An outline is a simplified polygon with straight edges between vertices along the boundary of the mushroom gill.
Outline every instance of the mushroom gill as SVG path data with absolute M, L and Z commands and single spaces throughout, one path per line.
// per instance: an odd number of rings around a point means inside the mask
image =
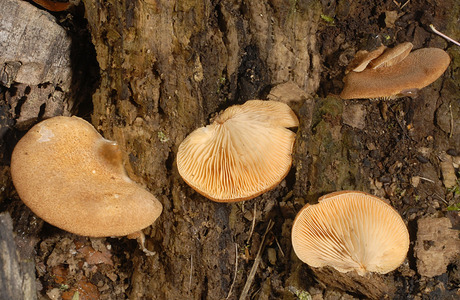
M 251 199 L 274 187 L 285 177 L 289 170 L 292 162 L 291 154 L 294 142 L 295 134 L 287 128 L 298 126 L 298 120 L 293 111 L 284 103 L 273 101 L 251 100 L 241 105 L 231 106 L 215 118 L 214 122 L 210 125 L 196 129 L 179 146 L 177 157 L 177 167 L 184 181 L 199 193 L 212 200 L 220 202 L 231 202 Z
M 405 259 L 409 245 L 409 236 L 407 228 L 398 213 L 389 205 L 377 197 L 358 191 L 343 191 L 329 194 L 321 197 L 317 205 L 307 205 L 299 211 L 295 219 L 292 230 L 292 242 L 295 253 L 304 262 L 313 267 L 331 266 L 341 272 L 355 271 L 361 275 L 371 272 L 385 274 L 397 268 Z

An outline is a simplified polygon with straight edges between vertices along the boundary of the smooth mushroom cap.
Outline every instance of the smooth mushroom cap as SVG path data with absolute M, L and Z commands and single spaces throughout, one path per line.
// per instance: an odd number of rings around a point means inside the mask
M 396 64 L 406 58 L 412 49 L 413 48 L 413 44 L 409 42 L 404 42 L 406 43 L 399 44 L 392 48 L 388 48 L 379 56 L 372 60 L 369 64 L 369 68 L 375 69 L 381 67 L 387 67 Z
M 370 52 L 363 50 L 358 51 L 353 59 L 348 65 L 346 69 L 345 74 L 346 74 L 351 71 L 357 72 L 361 72 L 362 71 L 367 67 L 370 62 L 378 57 L 383 53 L 386 48 L 386 46 L 382 45 L 381 46 L 374 50 Z
M 105 139 L 97 132 L 91 124 L 77 117 L 54 117 L 37 124 L 20 140 L 14 149 L 11 161 L 11 175 L 19 197 L 37 215 L 52 225 L 76 234 L 95 237 L 110 236 L 123 236 L 140 230 L 152 224 L 162 212 L 162 205 L 154 196 L 131 180 L 126 174 L 122 164 L 121 153 L 116 143 Z
M 286 128 L 298 126 L 298 119 L 292 110 L 284 103 L 273 101 L 251 100 L 241 105 L 236 105 L 228 108 L 217 117 L 211 125 L 199 128 L 192 132 L 180 145 L 177 156 L 177 166 L 180 174 L 186 183 L 198 192 L 208 198 L 218 202 L 231 202 L 245 200 L 255 197 L 274 187 L 288 174 L 292 161 L 291 154 L 295 137 L 295 133 Z
M 317 205 L 307 205 L 296 215 L 292 230 L 292 242 L 295 253 L 302 261 L 313 267 L 331 266 L 341 272 L 357 271 L 361 275 L 371 272 L 385 274 L 397 268 L 405 259 L 410 244 L 408 231 L 400 215 L 389 205 L 382 200 L 366 193 L 357 191 L 344 191 L 329 194 L 321 197 Z
M 396 96 L 403 93 L 408 90 L 420 89 L 430 84 L 440 77 L 447 68 L 450 62 L 450 58 L 448 54 L 441 49 L 435 48 L 423 48 L 410 53 L 404 60 L 392 66 L 373 69 L 366 69 L 361 72 L 350 72 L 344 78 L 345 84 L 340 96 L 343 99 L 375 98 Z

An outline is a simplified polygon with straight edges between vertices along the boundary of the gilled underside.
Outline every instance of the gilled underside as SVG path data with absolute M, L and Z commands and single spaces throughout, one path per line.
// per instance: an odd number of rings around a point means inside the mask
M 229 108 L 217 118 L 213 124 L 198 129 L 191 133 L 182 143 L 178 152 L 177 163 L 180 174 L 188 184 L 200 193 L 212 200 L 226 202 L 243 200 L 255 197 L 277 185 L 286 175 L 290 168 L 292 160 L 291 155 L 295 134 L 283 126 L 290 127 L 298 126 L 297 118 L 286 104 L 270 101 L 252 100 L 241 106 L 234 106 Z
M 292 240 L 294 249 L 298 257 L 303 261 L 313 267 L 331 266 L 341 272 L 357 271 L 361 276 L 368 272 L 387 273 L 398 267 L 404 261 L 409 245 L 409 236 L 404 223 L 398 213 L 391 207 L 378 198 L 359 192 L 348 192 L 325 199 L 318 204 L 305 207 L 298 215 L 294 224 L 292 232 Z

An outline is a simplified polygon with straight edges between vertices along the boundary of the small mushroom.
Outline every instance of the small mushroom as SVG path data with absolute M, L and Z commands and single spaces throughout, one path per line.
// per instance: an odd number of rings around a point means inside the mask
M 405 42 L 396 46 L 392 48 L 388 48 L 380 55 L 374 59 L 369 63 L 369 68 L 375 69 L 381 67 L 387 67 L 398 63 L 408 56 L 413 47 L 413 44 L 409 42 Z
M 306 205 L 296 216 L 292 230 L 292 242 L 295 253 L 302 261 L 313 267 L 330 266 L 343 273 L 355 270 L 361 276 L 368 272 L 387 273 L 397 268 L 405 259 L 409 245 L 409 236 L 408 231 L 400 215 L 389 205 L 382 200 L 366 193 L 357 191 L 342 191 L 325 195 L 319 199 L 319 203 L 315 205 Z
M 381 46 L 374 50 L 370 52 L 366 50 L 362 50 L 358 51 L 353 59 L 349 64 L 346 69 L 345 74 L 346 74 L 351 71 L 357 72 L 361 72 L 362 71 L 367 67 L 370 62 L 378 57 L 385 51 L 386 47 L 386 46 L 382 45 Z
M 398 63 L 387 67 L 382 67 L 375 69 L 367 68 L 361 72 L 351 72 L 346 75 L 344 79 L 345 84 L 340 96 L 343 99 L 374 98 L 390 98 L 404 94 L 407 90 L 412 92 L 417 89 L 420 89 L 430 84 L 442 75 L 447 68 L 450 62 L 450 58 L 448 54 L 441 49 L 433 48 L 424 48 L 412 52 L 404 59 Z
M 91 124 L 78 117 L 54 117 L 38 123 L 19 141 L 14 149 L 11 160 L 11 173 L 14 184 L 20 198 L 34 213 L 51 224 L 65 230 L 76 234 L 95 237 L 112 236 L 123 236 L 140 230 L 152 224 L 162 212 L 162 205 L 152 194 L 132 181 L 127 175 L 122 165 L 121 152 L 117 144 L 102 137 Z
M 295 133 L 286 128 L 298 126 L 298 120 L 294 112 L 284 103 L 273 101 L 251 100 L 244 104 L 229 107 L 217 117 L 211 125 L 199 128 L 192 132 L 180 145 L 177 156 L 177 167 L 184 181 L 199 193 L 212 200 L 219 202 L 234 202 L 253 198 L 273 188 L 288 174 L 292 161 L 291 154 L 295 137 Z

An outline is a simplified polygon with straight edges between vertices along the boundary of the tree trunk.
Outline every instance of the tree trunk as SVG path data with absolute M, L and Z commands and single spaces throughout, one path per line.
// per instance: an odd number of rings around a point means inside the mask
M 319 82 L 319 58 L 315 44 L 316 23 L 319 17 L 318 1 L 307 1 L 301 7 L 290 1 L 154 1 L 85 1 L 85 6 L 101 72 L 101 84 L 94 97 L 93 124 L 108 138 L 116 140 L 125 151 L 126 168 L 132 178 L 146 185 L 163 203 L 164 211 L 159 220 L 153 225 L 147 245 L 159 254 L 152 257 L 137 256 L 131 296 L 138 298 L 145 296 L 160 299 L 217 299 L 226 297 L 232 284 L 235 267 L 235 243 L 239 244 L 240 252 L 251 224 L 242 217 L 242 210 L 252 210 L 252 205 L 238 204 L 227 205 L 214 203 L 197 194 L 182 181 L 175 166 L 175 155 L 180 142 L 193 130 L 208 123 L 210 116 L 226 106 L 266 96 L 267 87 L 290 81 L 310 95 L 317 89 Z M 239 284 L 233 288 L 233 299 L 242 286 L 246 274 L 238 273 Z M 245 235 L 235 236 L 235 227 L 247 227 Z M 263 208 L 267 204 L 260 202 L 259 207 Z

